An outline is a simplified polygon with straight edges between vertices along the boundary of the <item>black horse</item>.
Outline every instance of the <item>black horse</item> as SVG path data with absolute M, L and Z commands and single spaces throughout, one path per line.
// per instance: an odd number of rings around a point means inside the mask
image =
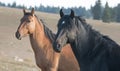
M 81 71 L 120 71 L 120 46 L 115 42 L 107 36 L 105 36 L 101 34 L 97 31 L 96 31 L 89 25 L 86 22 L 83 18 L 74 15 L 74 11 L 72 9 L 70 15 L 64 15 L 61 8 L 60 13 L 60 15 L 61 17 L 59 21 L 57 27 L 58 25 L 58 31 L 56 37 L 56 41 L 54 43 L 54 50 L 58 52 L 60 52 L 63 46 L 64 46 L 68 43 L 70 44 L 75 55 L 79 64 L 80 68 Z

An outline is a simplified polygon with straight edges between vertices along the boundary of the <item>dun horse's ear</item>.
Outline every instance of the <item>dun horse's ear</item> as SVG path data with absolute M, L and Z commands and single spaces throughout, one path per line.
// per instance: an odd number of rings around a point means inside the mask
M 75 14 L 74 16 L 74 12 L 71 8 L 71 12 L 70 17 L 73 18 L 74 18 Z
M 33 7 L 31 13 L 33 17 L 34 14 L 34 9 Z
M 25 7 L 23 10 L 24 16 L 26 12 L 25 9 Z
M 60 13 L 60 17 L 64 16 L 64 14 L 61 8 Z

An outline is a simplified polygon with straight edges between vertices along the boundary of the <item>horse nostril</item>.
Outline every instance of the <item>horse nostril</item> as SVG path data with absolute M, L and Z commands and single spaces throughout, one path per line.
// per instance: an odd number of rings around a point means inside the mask
M 61 45 L 59 44 L 58 43 L 56 47 L 58 53 L 59 52 L 61 51 Z
M 56 52 L 60 52 L 60 44 L 56 42 L 54 42 L 53 48 Z
M 19 39 L 22 39 L 20 37 L 20 33 L 17 31 L 15 35 L 17 39 L 21 40 Z
M 60 44 L 57 44 L 57 49 L 61 48 L 60 47 Z

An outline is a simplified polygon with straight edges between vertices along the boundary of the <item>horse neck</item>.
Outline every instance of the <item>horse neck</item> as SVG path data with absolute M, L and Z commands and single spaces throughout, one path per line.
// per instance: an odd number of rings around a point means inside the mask
M 72 46 L 74 51 L 76 54 L 77 55 L 76 51 L 79 52 L 80 56 L 79 55 L 80 58 L 87 57 L 87 53 L 88 53 L 90 49 L 92 49 L 93 46 L 94 48 L 94 38 L 96 37 L 91 36 L 95 33 L 93 32 L 89 32 L 91 29 L 91 27 L 89 26 L 85 23 L 86 24 L 82 23 L 82 25 L 78 23 L 76 24 L 79 26 L 77 31 L 77 33 L 78 31 L 77 36 L 74 42 L 70 44 L 72 45 L 70 46 Z M 74 48 L 75 46 L 76 48 Z M 75 49 L 77 48 L 77 50 Z M 79 30 L 80 30 L 80 31 L 79 32 Z M 79 48 L 78 49 L 78 47 L 79 47 Z
M 102 35 L 98 32 L 91 28 L 92 27 L 88 25 L 88 27 L 85 26 L 86 32 L 86 34 L 85 35 L 81 34 L 84 35 L 80 38 L 81 39 L 77 38 L 75 43 L 77 44 L 75 45 L 77 49 L 77 47 L 79 47 L 78 51 L 79 49 L 80 59 L 78 60 L 81 60 L 81 66 L 83 62 L 83 65 L 85 61 L 86 64 L 90 64 L 88 63 L 92 61 L 89 60 L 94 59 L 94 57 L 96 53 L 95 53 L 98 48 L 99 50 L 99 45 L 102 44 L 101 37 L 102 39 Z M 80 36 L 82 35 L 77 35 Z
M 44 66 L 42 67 L 46 66 L 44 67 L 48 66 L 46 67 L 52 67 L 56 69 L 57 69 L 60 55 L 61 54 L 57 53 L 53 50 L 52 43 L 49 39 L 45 34 L 44 31 L 44 27 L 41 23 L 41 22 L 36 19 L 36 28 L 34 33 L 30 35 L 30 40 L 33 50 L 35 54 L 35 58 L 37 63 L 40 64 L 40 67 Z
M 44 32 L 44 27 L 41 23 L 41 22 L 36 19 L 34 20 L 36 20 L 35 25 L 36 23 L 35 28 L 35 30 L 33 34 L 30 35 L 30 39 L 31 43 L 33 49 L 36 54 L 39 53 L 39 52 L 44 54 L 45 55 L 50 54 L 49 50 L 50 52 L 51 50 L 51 54 L 53 52 L 52 49 L 52 44 L 48 38 L 46 36 Z

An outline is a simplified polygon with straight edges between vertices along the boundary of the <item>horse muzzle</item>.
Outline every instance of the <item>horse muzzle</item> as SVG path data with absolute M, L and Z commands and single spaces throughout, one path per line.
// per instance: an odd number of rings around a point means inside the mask
M 21 36 L 19 32 L 17 31 L 15 34 L 16 38 L 19 40 L 21 40 Z
M 54 47 L 53 47 L 56 52 L 60 53 L 61 51 L 61 45 L 56 43 L 54 43 Z

